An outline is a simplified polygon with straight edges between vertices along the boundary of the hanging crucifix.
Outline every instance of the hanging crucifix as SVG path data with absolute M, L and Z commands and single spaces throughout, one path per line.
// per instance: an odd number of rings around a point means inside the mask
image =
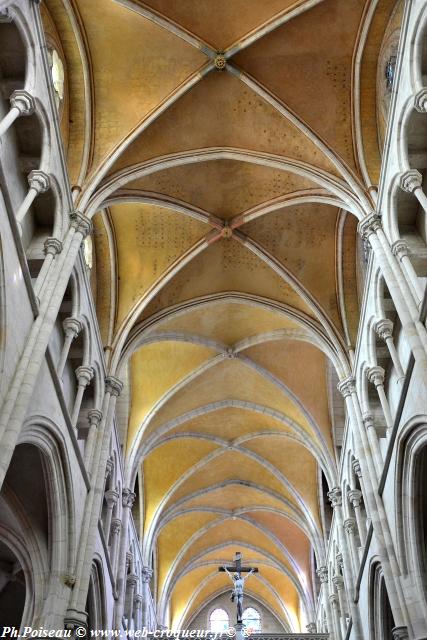
M 223 571 L 227 573 L 230 578 L 233 582 L 233 590 L 231 594 L 231 601 L 236 603 L 237 611 L 237 624 L 242 623 L 243 605 L 243 592 L 245 580 L 252 574 L 258 572 L 258 568 L 254 568 L 242 566 L 241 562 L 242 560 L 242 554 L 236 551 L 234 565 L 232 566 L 225 566 L 219 567 L 219 571 Z M 242 577 L 241 573 L 248 573 L 247 577 Z

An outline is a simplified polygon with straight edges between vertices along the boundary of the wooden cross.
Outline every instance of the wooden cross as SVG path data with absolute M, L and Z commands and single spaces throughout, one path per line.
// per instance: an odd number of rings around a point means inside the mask
M 227 568 L 227 570 L 231 572 L 240 574 L 249 572 L 256 573 L 258 572 L 258 568 L 254 568 L 242 566 L 242 556 L 241 552 L 236 552 L 235 555 L 234 565 L 226 567 L 222 566 L 217 569 L 221 572 L 225 572 Z

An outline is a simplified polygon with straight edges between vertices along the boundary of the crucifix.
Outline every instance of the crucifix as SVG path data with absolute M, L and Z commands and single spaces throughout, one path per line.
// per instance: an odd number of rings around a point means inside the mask
M 227 574 L 233 582 L 233 590 L 231 594 L 231 598 L 232 602 L 236 602 L 237 610 L 237 623 L 242 624 L 243 604 L 243 592 L 245 580 L 252 574 L 258 572 L 258 568 L 254 568 L 242 566 L 242 555 L 240 552 L 236 552 L 235 556 L 234 565 L 230 566 L 225 566 L 219 567 L 219 572 L 226 572 Z M 242 577 L 241 573 L 248 573 L 247 577 Z

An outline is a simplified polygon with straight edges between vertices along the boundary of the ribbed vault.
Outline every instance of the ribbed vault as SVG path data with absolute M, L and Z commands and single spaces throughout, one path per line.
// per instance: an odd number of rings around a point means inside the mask
M 101 331 L 110 371 L 129 380 L 128 423 L 121 426 L 129 483 L 140 481 L 141 540 L 146 564 L 154 562 L 158 620 L 177 627 L 188 622 L 205 604 L 227 588 L 227 576 L 216 571 L 238 549 L 261 569 L 248 585 L 249 592 L 270 608 L 287 629 L 300 630 L 311 618 L 315 597 L 312 580 L 315 564 L 324 561 L 324 525 L 319 508 L 321 471 L 331 488 L 337 480 L 328 394 L 328 366 L 342 378 L 348 371 L 358 318 L 356 222 L 372 209 L 366 165 L 374 175 L 378 159 L 372 145 L 365 159 L 356 88 L 360 72 L 367 87 L 369 66 L 354 65 L 363 29 L 369 29 L 373 5 L 380 5 L 380 24 L 367 40 L 372 51 L 379 45 L 393 3 L 364 0 L 222 0 L 214 3 L 209 0 L 45 0 L 45 25 L 62 44 L 67 76 L 67 121 L 62 124 L 77 207 L 94 219 L 95 262 L 92 281 Z M 362 98 L 369 104 L 368 88 Z

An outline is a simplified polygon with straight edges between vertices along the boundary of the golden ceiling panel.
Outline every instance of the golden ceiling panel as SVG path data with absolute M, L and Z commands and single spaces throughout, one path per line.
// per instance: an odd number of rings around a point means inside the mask
M 168 501 L 166 507 L 173 505 L 179 500 L 201 491 L 219 483 L 226 483 L 231 480 L 235 480 L 252 483 L 260 487 L 264 487 L 290 501 L 294 501 L 288 490 L 273 472 L 269 470 L 259 462 L 241 453 L 234 451 L 226 451 L 208 463 L 201 469 L 194 472 L 191 477 L 181 484 Z
M 210 246 L 196 257 L 177 274 L 170 283 L 166 285 L 153 302 L 148 305 L 141 317 L 147 317 L 160 310 L 183 301 L 192 299 L 196 297 L 216 293 L 235 291 L 258 295 L 278 301 L 312 315 L 307 305 L 289 284 L 268 265 L 251 251 L 234 240 L 221 240 Z
M 328 443 L 330 439 L 330 421 L 326 385 L 326 357 L 319 349 L 305 342 L 285 340 L 279 340 L 262 345 L 252 346 L 243 353 L 269 371 L 286 384 L 313 417 Z
M 173 91 L 205 62 L 205 56 L 199 51 L 171 33 L 116 3 L 103 0 L 76 0 L 78 8 L 85 25 L 93 71 L 94 97 L 94 122 L 95 126 L 92 165 L 94 170 L 120 142 L 156 107 Z
M 145 531 L 149 527 L 157 509 L 173 486 L 178 480 L 183 479 L 184 474 L 190 470 L 194 465 L 214 450 L 218 448 L 217 444 L 193 438 L 188 438 L 164 443 L 148 455 L 144 460 L 143 466 L 145 517 Z
M 225 220 L 260 204 L 296 191 L 316 188 L 315 183 L 294 173 L 279 169 L 243 161 L 224 159 L 203 161 L 192 164 L 165 169 L 129 183 L 128 188 L 167 195 L 202 209 Z
M 132 308 L 155 282 L 160 279 L 166 269 L 198 240 L 209 231 L 209 227 L 203 223 L 165 208 L 148 204 L 130 203 L 110 206 L 110 210 L 117 244 L 118 262 L 119 296 L 117 319 L 117 326 L 124 319 Z
M 248 33 L 287 9 L 301 3 L 294 0 L 271 0 L 261 3 L 257 0 L 219 0 L 213 4 L 210 0 L 180 0 L 180 2 L 170 2 L 170 0 L 146 0 L 145 4 L 173 20 L 204 40 L 217 50 L 221 50 L 234 43 Z
M 189 150 L 218 147 L 230 147 L 274 154 L 305 162 L 335 174 L 336 170 L 328 159 L 310 139 L 272 106 L 256 94 L 236 77 L 228 73 L 213 72 L 205 77 L 157 119 L 126 151 L 118 160 L 110 172 L 113 173 L 124 167 L 132 166 L 150 158 Z
M 184 332 L 217 341 L 230 347 L 245 338 L 282 329 L 295 329 L 298 325 L 283 314 L 266 310 L 255 304 L 217 301 L 213 303 L 198 307 L 159 322 L 154 329 L 149 331 L 149 335 L 168 332 Z
M 192 512 L 177 517 L 162 528 L 157 539 L 157 561 L 159 569 L 158 574 L 158 587 L 159 595 L 173 564 L 176 559 L 181 549 L 190 541 L 192 536 L 209 523 L 214 521 L 221 517 L 220 515 L 206 512 Z
M 266 36 L 235 57 L 236 63 L 265 85 L 311 126 L 350 166 L 354 167 L 354 158 L 352 136 L 351 98 L 352 58 L 365 0 L 342 1 L 338 0 L 325 0 Z
M 316 203 L 303 205 L 287 207 L 259 218 L 243 226 L 241 230 L 251 238 L 257 241 L 284 264 L 298 279 L 322 306 L 337 326 L 341 327 L 338 311 L 337 298 L 334 294 L 335 284 L 335 266 L 336 262 L 335 249 L 335 230 L 338 211 L 336 207 Z
M 231 510 L 260 505 L 287 512 L 288 508 L 286 504 L 277 497 L 268 494 L 260 488 L 246 486 L 242 483 L 238 485 L 237 482 L 232 484 L 221 486 L 214 490 L 206 491 L 202 494 L 185 502 L 185 508 L 204 507 L 208 508 L 210 507 L 214 508 L 219 505 L 225 509 Z
M 204 583 L 207 577 L 213 574 L 215 567 L 210 566 L 197 568 L 192 571 L 177 581 L 171 600 L 171 608 L 174 615 L 184 611 L 195 591 L 200 585 Z
M 268 430 L 279 431 L 285 433 L 290 433 L 291 429 L 287 427 L 281 422 L 263 413 L 256 413 L 250 410 L 239 408 L 228 407 L 224 409 L 220 409 L 210 412 L 187 421 L 169 432 L 177 435 L 182 432 L 192 432 L 219 437 L 231 443 L 237 438 L 251 434 Z
M 203 372 L 188 385 L 176 393 L 159 411 L 154 417 L 147 429 L 148 434 L 159 426 L 176 417 L 184 414 L 194 409 L 211 403 L 229 399 L 252 403 L 267 407 L 271 410 L 275 410 L 294 421 L 311 433 L 311 429 L 304 417 L 293 401 L 286 397 L 284 392 L 254 369 L 236 359 L 225 358 L 219 363 Z
M 131 359 L 131 385 L 133 392 L 133 398 L 128 433 L 128 445 L 132 443 L 148 413 L 161 398 L 165 394 L 192 372 L 216 354 L 215 350 L 198 344 L 170 340 L 164 342 L 147 344 L 134 353 Z
M 113 304 L 112 277 L 111 279 L 112 259 L 111 252 L 102 212 L 98 212 L 92 220 L 94 229 L 93 233 L 95 245 L 95 269 L 97 281 L 96 296 L 96 311 L 102 340 L 104 344 L 108 344 L 109 336 L 109 329 L 111 312 L 111 308 Z

